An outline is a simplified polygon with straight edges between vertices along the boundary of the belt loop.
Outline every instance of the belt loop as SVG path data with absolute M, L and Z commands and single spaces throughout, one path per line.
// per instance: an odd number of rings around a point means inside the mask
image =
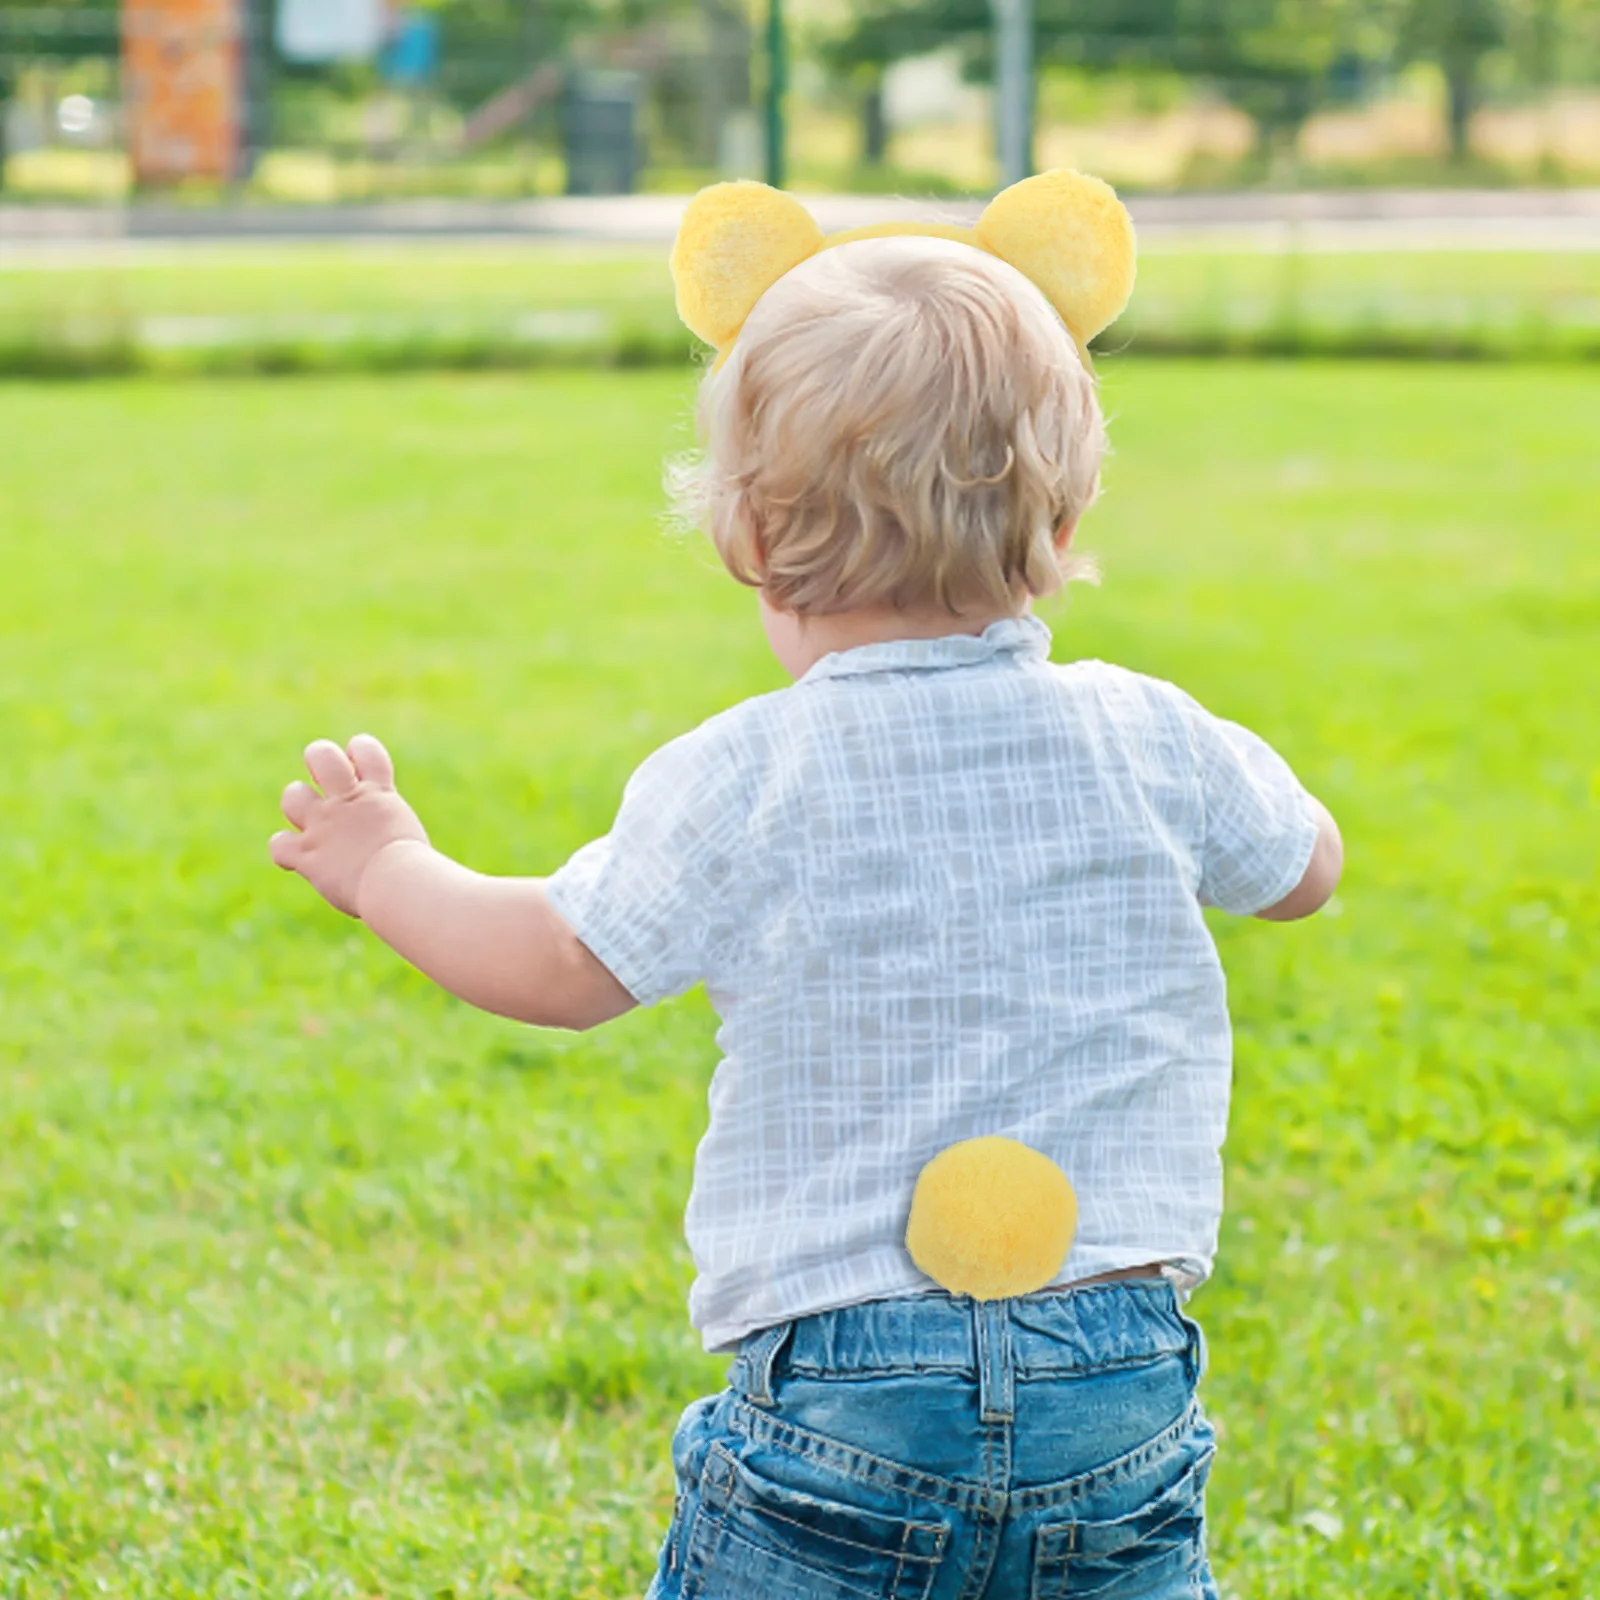
M 1187 1333 L 1186 1363 L 1191 1390 L 1197 1388 L 1208 1367 L 1208 1351 L 1205 1336 L 1200 1324 L 1180 1308 L 1177 1314 Z
M 777 1355 L 795 1326 L 792 1319 L 767 1327 L 751 1338 L 740 1350 L 729 1376 L 735 1387 L 741 1387 L 750 1403 L 766 1408 L 776 1405 L 771 1390 L 772 1371 Z
M 974 1328 L 980 1388 L 980 1421 L 985 1422 L 1008 1422 L 1014 1419 L 1013 1365 L 1009 1332 L 1008 1302 L 1003 1300 L 974 1301 Z
M 1191 1318 L 1193 1333 L 1195 1374 L 1196 1387 L 1207 1372 L 1208 1365 L 1208 1349 L 1203 1327 Z

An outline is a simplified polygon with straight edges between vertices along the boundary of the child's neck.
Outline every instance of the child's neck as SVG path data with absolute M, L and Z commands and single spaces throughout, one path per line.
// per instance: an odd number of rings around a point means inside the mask
M 773 610 L 761 595 L 762 617 L 775 655 L 793 677 L 798 678 L 825 655 L 862 646 L 899 639 L 942 637 L 957 634 L 979 635 L 996 620 L 1031 614 L 1031 596 L 1025 596 L 1018 610 L 970 610 L 954 616 L 939 605 L 896 610 L 891 606 L 863 607 L 841 612 L 803 616 Z

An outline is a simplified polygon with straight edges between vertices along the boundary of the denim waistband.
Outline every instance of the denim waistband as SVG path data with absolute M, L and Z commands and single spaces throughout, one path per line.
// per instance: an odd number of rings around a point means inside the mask
M 996 1415 L 1009 1414 L 1012 1382 L 1050 1374 L 1088 1373 L 1141 1364 L 1168 1354 L 1188 1354 L 1196 1382 L 1204 1368 L 1204 1345 L 1198 1326 L 1181 1311 L 1175 1288 L 1165 1279 L 1131 1279 L 984 1302 L 940 1290 L 835 1308 L 785 1321 L 744 1337 L 728 1371 L 729 1381 L 756 1404 L 771 1405 L 771 1380 L 782 1372 L 814 1378 L 854 1375 L 947 1372 L 977 1379 Z

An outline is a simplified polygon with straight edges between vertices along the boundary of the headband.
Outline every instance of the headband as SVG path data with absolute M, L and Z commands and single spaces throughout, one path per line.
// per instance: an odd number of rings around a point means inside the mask
M 698 192 L 684 212 L 671 256 L 678 314 L 689 329 L 717 351 L 715 366 L 722 365 L 756 301 L 785 273 L 825 248 L 863 239 L 905 235 L 944 237 L 979 248 L 1007 262 L 1034 283 L 1062 318 L 1088 364 L 1088 342 L 1121 313 L 1131 295 L 1135 275 L 1135 239 L 1131 218 L 1111 187 L 1099 179 L 1063 167 L 1024 180 L 995 195 L 972 228 L 934 224 L 884 223 L 824 235 L 811 214 L 790 194 L 755 181 L 720 182 Z

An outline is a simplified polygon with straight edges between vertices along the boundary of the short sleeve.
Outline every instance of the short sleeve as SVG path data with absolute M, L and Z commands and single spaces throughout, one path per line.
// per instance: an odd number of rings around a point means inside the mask
M 1281 901 L 1300 883 L 1310 863 L 1318 834 L 1318 822 L 1309 796 L 1284 759 L 1261 738 L 1240 725 L 1214 716 L 1185 695 L 1184 711 L 1198 768 L 1204 817 L 1199 896 L 1202 903 L 1237 915 L 1252 915 Z
M 743 836 L 742 767 L 734 747 L 708 723 L 657 749 L 631 774 L 609 833 L 581 847 L 545 883 L 548 901 L 583 943 L 643 1007 L 685 992 L 708 976 L 727 923 L 728 904 Z

